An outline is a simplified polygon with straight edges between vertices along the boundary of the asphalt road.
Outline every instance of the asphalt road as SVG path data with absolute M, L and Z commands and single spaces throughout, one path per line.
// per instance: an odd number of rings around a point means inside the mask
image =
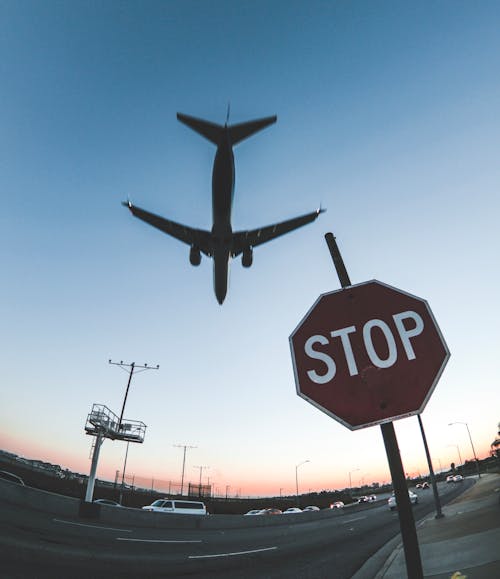
M 373 504 L 363 505 L 317 514 L 279 516 L 280 524 L 260 527 L 244 525 L 246 517 L 241 517 L 241 527 L 228 529 L 164 529 L 134 525 L 133 514 L 127 524 L 111 525 L 105 522 L 105 516 L 98 521 L 49 515 L 42 510 L 27 509 L 8 503 L 2 503 L 0 511 L 0 560 L 2 564 L 2 577 L 130 577 L 190 577 L 202 579 L 324 579 L 329 578 L 348 579 L 381 547 L 399 532 L 398 513 L 389 511 L 385 499 Z M 432 490 L 418 490 L 419 504 L 413 507 L 416 522 L 435 510 Z M 473 484 L 472 479 L 460 484 L 441 483 L 439 487 L 442 505 Z

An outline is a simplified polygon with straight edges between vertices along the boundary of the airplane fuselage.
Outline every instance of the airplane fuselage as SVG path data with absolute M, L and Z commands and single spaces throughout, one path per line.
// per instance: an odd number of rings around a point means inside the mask
M 213 225 L 212 229 L 213 243 L 213 276 L 214 290 L 217 300 L 221 305 L 224 300 L 227 292 L 229 271 L 230 249 L 232 237 L 231 214 L 234 195 L 235 175 L 234 156 L 229 134 L 226 129 L 223 134 L 215 155 L 212 176 L 212 209 Z

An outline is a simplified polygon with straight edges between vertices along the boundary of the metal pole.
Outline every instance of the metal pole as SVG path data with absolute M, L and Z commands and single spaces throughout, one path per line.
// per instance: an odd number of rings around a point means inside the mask
M 423 572 L 415 524 L 402 464 L 393 423 L 389 422 L 381 425 L 381 429 L 390 469 L 397 505 L 406 563 L 408 579 L 423 579 Z M 332 233 L 328 233 L 324 235 L 328 246 L 341 284 L 343 288 L 352 285 L 334 237 Z
M 129 377 L 126 389 L 126 391 L 122 407 L 119 423 L 119 430 L 121 430 L 122 426 L 122 421 L 125 407 L 131 382 L 131 381 L 135 366 L 135 362 L 131 363 Z
M 126 454 L 125 453 L 124 465 L 122 475 L 121 487 L 120 492 L 119 500 L 120 506 L 122 503 L 123 494 L 124 486 L 125 474 L 127 461 L 129 446 L 129 441 L 127 441 Z
M 184 480 L 185 464 L 186 450 L 186 446 L 184 446 L 183 455 L 182 473 L 181 480 L 181 496 L 183 496 L 183 486 Z
M 465 423 L 466 427 L 468 432 L 469 438 L 473 452 L 474 457 L 476 464 L 477 473 L 479 479 L 481 476 L 479 468 L 479 464 L 475 451 L 471 436 L 469 428 L 467 423 Z
M 423 442 L 428 464 L 429 470 L 429 474 L 434 496 L 434 498 L 436 509 L 436 513 L 435 518 L 438 519 L 444 517 L 444 515 L 442 512 L 441 505 L 436 482 L 433 469 L 432 460 L 430 455 L 426 437 L 420 413 L 417 416 L 421 432 Z
M 480 478 L 480 473 L 478 460 L 475 451 L 470 432 L 468 425 L 466 422 L 454 422 L 449 424 L 449 426 L 456 424 L 460 424 L 466 426 L 474 457 L 476 465 L 477 475 L 478 473 L 478 478 Z M 457 448 L 458 450 L 458 445 Z
M 381 429 L 390 469 L 397 506 L 406 564 L 407 573 L 408 579 L 422 579 L 424 575 L 422 565 L 414 517 L 410 501 L 402 463 L 394 428 L 393 422 L 381 424 Z
M 98 433 L 96 439 L 92 457 L 91 469 L 87 485 L 85 500 L 87 502 L 92 502 L 95 483 L 97 467 L 101 445 L 104 440 L 104 436 L 99 432 Z
M 301 505 L 300 504 L 299 501 L 299 497 L 298 478 L 298 468 L 302 465 L 306 463 L 310 462 L 309 459 L 306 460 L 296 465 L 296 498 L 297 506 Z

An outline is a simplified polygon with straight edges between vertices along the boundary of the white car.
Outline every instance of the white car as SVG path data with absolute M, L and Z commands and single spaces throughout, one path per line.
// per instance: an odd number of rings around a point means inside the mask
M 446 483 L 450 483 L 454 482 L 454 475 L 448 475 L 446 478 Z
M 193 515 L 208 515 L 205 504 L 203 502 L 178 500 L 163 499 L 159 499 L 150 504 L 152 505 L 143 506 L 141 510 L 165 513 Z
M 397 508 L 396 498 L 394 493 L 393 492 L 391 496 L 388 500 L 388 505 L 391 511 Z M 411 505 L 412 504 L 417 504 L 418 502 L 418 495 L 412 491 L 408 490 Z
M 258 515 L 261 513 L 262 509 L 253 509 L 244 514 L 246 516 L 251 516 Z
M 287 509 L 281 514 L 293 514 L 300 513 L 304 512 L 299 508 L 297 507 L 291 507 Z
M 455 483 L 459 482 L 463 482 L 464 479 L 462 475 L 458 474 L 453 477 L 453 481 L 451 481 Z
M 316 512 L 320 511 L 319 507 L 312 505 L 310 506 L 308 506 L 303 509 L 303 512 Z
M 330 504 L 330 509 L 335 509 L 342 508 L 345 506 L 343 502 L 341 501 L 335 501 L 334 503 Z

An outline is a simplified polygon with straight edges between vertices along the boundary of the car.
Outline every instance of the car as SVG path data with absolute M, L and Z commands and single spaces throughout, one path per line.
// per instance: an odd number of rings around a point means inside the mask
M 335 502 L 330 504 L 329 508 L 331 509 L 335 509 L 342 508 L 345 506 L 343 502 L 341 501 L 335 501 Z
M 0 478 L 7 481 L 24 486 L 25 486 L 25 484 L 22 478 L 17 475 L 7 471 L 1 470 L 0 473 Z
M 394 492 L 393 492 L 391 496 L 388 500 L 388 505 L 391 511 L 397 508 L 396 498 Z M 409 489 L 408 492 L 411 505 L 412 504 L 417 504 L 418 502 L 418 495 Z
M 463 482 L 464 478 L 462 475 L 458 474 L 453 477 L 453 483 Z
M 312 505 L 310 506 L 308 506 L 303 509 L 303 512 L 316 512 L 320 511 L 319 507 Z
M 287 508 L 282 514 L 295 514 L 304 512 L 300 509 L 301 508 L 296 507 L 289 507 L 291 508 Z M 304 509 L 304 511 L 306 510 L 308 509 Z
M 258 514 L 261 515 L 281 515 L 282 513 L 282 511 L 280 509 L 276 508 L 265 508 Z
M 448 475 L 446 478 L 446 483 L 450 483 L 454 482 L 454 475 Z
M 363 503 L 368 502 L 370 501 L 369 497 L 365 496 L 362 496 L 357 499 L 357 503 Z
M 416 489 L 420 489 L 423 488 L 422 485 L 422 483 L 417 483 L 415 487 Z
M 261 514 L 262 509 L 253 509 L 244 514 L 246 516 L 253 516 Z
M 427 482 L 423 482 L 421 486 L 422 489 L 429 489 L 430 487 L 429 483 Z
M 369 495 L 368 498 L 370 502 L 373 502 L 377 500 L 377 496 L 373 494 L 371 495 Z
M 118 502 L 108 499 L 97 499 L 93 500 L 93 504 L 94 503 L 102 505 L 117 507 L 121 507 L 121 506 Z
M 207 515 L 208 513 L 204 502 L 181 500 L 159 499 L 150 504 L 152 505 L 143 506 L 141 510 L 164 513 L 192 515 Z

